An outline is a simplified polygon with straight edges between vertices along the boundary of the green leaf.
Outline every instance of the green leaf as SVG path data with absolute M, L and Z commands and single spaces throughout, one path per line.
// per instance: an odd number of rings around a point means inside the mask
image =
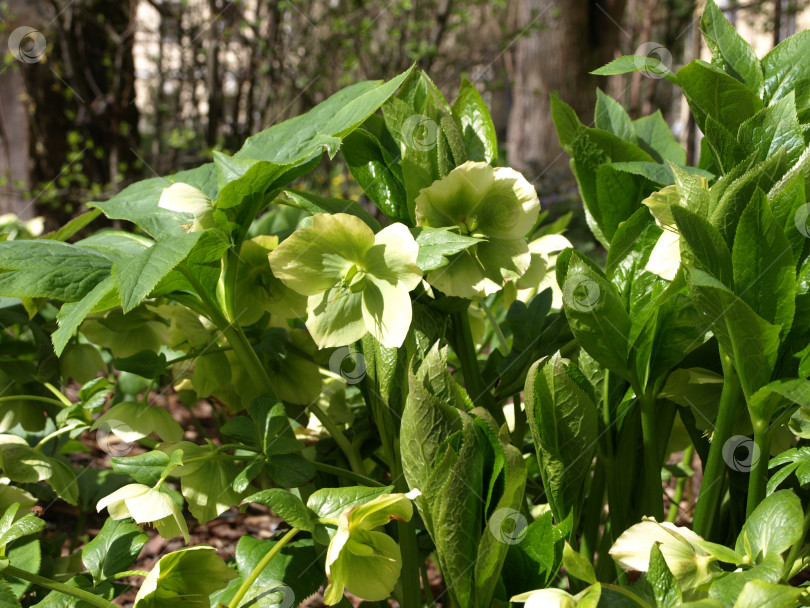
M 562 542 L 553 532 L 551 511 L 548 511 L 526 527 L 518 543 L 510 544 L 502 572 L 502 577 L 507 591 L 506 595 L 510 597 L 523 591 L 528 588 L 537 589 L 544 588 L 556 573 L 561 563 L 561 548 Z
M 708 273 L 724 285 L 732 285 L 732 257 L 728 247 L 717 229 L 699 215 L 679 206 L 672 206 L 671 211 L 680 232 L 681 240 L 682 260 L 685 254 L 686 264 L 694 266 Z
M 700 29 L 713 55 L 713 62 L 742 83 L 758 95 L 762 94 L 764 80 L 760 63 L 751 45 L 737 33 L 733 26 L 725 17 L 713 0 L 708 0 L 700 21 Z
M 761 63 L 764 77 L 764 101 L 769 104 L 783 97 L 793 90 L 797 90 L 799 84 L 807 81 L 810 76 L 810 67 L 805 60 L 810 52 L 810 31 L 805 30 L 789 37 L 774 48 L 764 56 Z
M 95 538 L 85 545 L 82 551 L 82 560 L 87 570 L 91 573 L 96 584 L 103 580 L 112 578 L 115 574 L 127 570 L 135 561 L 149 537 L 142 531 L 141 527 L 127 520 L 115 520 L 108 518 Z
M 602 76 L 616 75 L 639 71 L 643 71 L 655 75 L 662 75 L 671 81 L 677 83 L 677 78 L 669 69 L 669 67 L 656 58 L 651 56 L 633 55 L 626 55 L 611 61 L 605 65 L 591 72 L 592 74 Z
M 686 153 L 673 135 L 660 110 L 656 110 L 653 114 L 642 117 L 632 122 L 638 139 L 639 146 L 649 154 L 659 163 L 670 161 L 683 166 L 686 162 Z
M 465 250 L 484 239 L 459 234 L 449 228 L 441 228 L 421 227 L 411 230 L 419 247 L 417 265 L 426 273 L 444 267 L 449 263 L 449 258 L 455 254 Z
M 362 123 L 390 97 L 410 74 L 410 69 L 385 83 L 381 81 L 368 81 L 356 83 L 337 92 L 308 112 L 274 126 L 250 137 L 234 156 L 239 159 L 263 160 L 282 165 L 298 162 L 308 157 L 319 148 L 324 147 L 333 157 L 342 138 Z
M 15 503 L 8 507 L 0 520 L 0 548 L 3 548 L 13 541 L 26 536 L 37 533 L 46 527 L 46 522 L 31 514 L 27 514 L 15 521 L 15 516 L 19 508 L 19 503 Z
M 772 213 L 766 195 L 758 188 L 739 220 L 732 252 L 734 280 L 734 291 L 761 317 L 770 323 L 781 326 L 780 335 L 784 338 L 789 332 L 793 319 L 795 307 L 795 287 L 796 275 L 791 246 L 781 227 L 777 223 Z
M 735 545 L 735 549 L 738 553 L 747 555 L 752 562 L 758 563 L 771 555 L 779 555 L 801 540 L 803 533 L 802 523 L 803 519 L 803 510 L 799 498 L 790 490 L 780 490 L 765 498 L 748 518 L 742 528 Z
M 459 93 L 452 107 L 452 113 L 462 137 L 468 160 L 492 162 L 497 158 L 498 150 L 496 131 L 487 107 L 474 84 L 463 77 Z
M 646 575 L 646 580 L 652 589 L 656 602 L 656 606 L 662 608 L 668 608 L 681 605 L 682 596 L 681 593 L 681 586 L 669 568 L 658 544 L 653 544 L 650 557 L 649 569 Z
M 722 171 L 727 174 L 742 162 L 746 157 L 744 150 L 737 140 L 736 136 L 717 120 L 711 116 L 707 116 L 705 128 L 706 141 L 717 163 Z
M 741 123 L 754 115 L 764 107 L 758 95 L 744 84 L 710 64 L 698 59 L 681 68 L 676 74 L 681 87 L 685 94 L 698 126 L 704 131 L 707 116 L 711 116 L 733 133 L 736 133 Z
M 582 347 L 592 356 L 604 366 L 625 378 L 629 378 L 628 357 L 631 321 L 614 286 L 579 253 L 574 251 L 571 256 L 564 274 L 560 276 L 560 265 L 565 263 L 562 255 L 558 259 L 558 282 L 562 290 L 564 308 L 572 331 Z
M 791 92 L 779 100 L 745 121 L 739 128 L 737 138 L 745 156 L 752 153 L 757 153 L 759 160 L 763 161 L 777 152 L 780 148 L 784 147 L 788 166 L 793 166 L 798 160 L 805 149 L 805 142 L 796 112 L 795 95 Z
M 63 304 L 57 316 L 59 327 L 51 336 L 54 347 L 54 352 L 60 357 L 66 345 L 87 315 L 98 310 L 99 303 L 104 301 L 116 291 L 115 283 L 112 276 L 108 276 L 100 282 L 78 302 L 67 302 Z
M 159 560 L 144 580 L 136 596 L 134 606 L 140 608 L 210 608 L 209 594 L 226 586 L 229 581 L 237 576 L 236 572 L 226 566 L 222 558 L 216 555 L 212 547 L 198 546 L 184 548 L 166 555 Z
M 150 379 L 156 379 L 166 372 L 166 365 L 167 361 L 165 353 L 157 353 L 151 350 L 145 350 L 128 357 L 114 359 L 114 367 L 120 371 L 124 371 Z
M 272 489 L 259 492 L 250 496 L 243 500 L 243 504 L 250 502 L 255 502 L 266 506 L 291 526 L 310 532 L 314 531 L 316 514 L 296 496 L 289 491 L 278 489 Z
M 142 300 L 148 296 L 159 282 L 173 269 L 187 257 L 194 246 L 200 238 L 201 232 L 190 232 L 176 235 L 162 239 L 138 255 L 115 262 L 112 268 L 112 273 L 121 298 L 122 307 L 125 313 L 136 307 Z
M 165 453 L 158 450 L 149 452 L 130 457 L 115 457 L 111 459 L 111 465 L 113 470 L 118 473 L 126 474 L 139 483 L 151 486 L 155 484 L 161 477 L 165 468 L 170 464 L 170 457 Z
M 590 472 L 592 455 L 597 441 L 598 429 L 597 411 L 586 380 L 577 367 L 564 361 L 557 352 L 550 360 L 537 362 L 528 372 L 525 390 L 525 407 L 531 431 L 534 438 L 544 487 L 552 511 L 556 520 L 561 522 L 573 511 L 576 522 L 583 499 L 584 485 Z
M 562 564 L 567 574 L 572 577 L 590 584 L 595 583 L 597 579 L 592 564 L 587 558 L 573 550 L 567 540 L 564 544 Z
M 632 121 L 624 108 L 616 100 L 602 92 L 601 88 L 597 88 L 597 98 L 595 110 L 594 124 L 599 129 L 610 132 L 620 138 L 633 143 L 637 143 L 637 136 Z
M 301 190 L 285 189 L 284 193 L 294 204 L 297 207 L 305 210 L 312 214 L 325 212 L 330 213 L 347 213 L 360 218 L 375 232 L 380 230 L 380 223 L 361 207 L 356 201 L 341 199 L 324 197 Z
M 0 273 L 0 295 L 19 298 L 36 297 L 51 297 L 61 301 L 70 302 L 81 300 L 109 275 L 112 264 L 107 257 L 93 250 L 56 241 L 44 240 L 20 240 L 0 242 L 0 268 L 9 272 Z
M 0 605 L 4 608 L 22 608 L 18 598 L 7 582 L 3 579 L 0 579 Z
M 599 208 L 600 226 L 604 235 L 608 240 L 612 240 L 618 226 L 629 218 L 641 205 L 641 201 L 656 190 L 656 184 L 647 179 L 618 169 L 612 164 L 603 164 L 598 167 L 596 180 L 598 208 Z
M 278 608 L 294 607 L 316 592 L 321 585 L 327 583 L 323 568 L 319 564 L 321 558 L 315 549 L 311 539 L 304 539 L 288 543 L 261 572 L 252 587 L 258 591 L 253 597 L 281 587 L 285 597 L 284 601 L 279 604 Z M 243 579 L 249 576 L 263 558 L 276 544 L 277 540 L 261 540 L 248 536 L 243 536 L 238 542 L 235 555 L 237 570 Z M 276 608 L 276 604 L 269 604 L 268 608 Z M 257 608 L 263 605 L 259 603 Z
M 779 344 L 779 326 L 772 325 L 760 317 L 742 300 L 713 278 L 698 269 L 692 269 L 690 282 L 695 298 L 695 305 L 711 329 L 720 344 L 732 359 L 743 383 L 743 387 L 752 393 L 767 383 L 775 366 Z
M 278 454 L 269 459 L 265 466 L 267 472 L 271 478 L 277 485 L 287 488 L 294 488 L 304 486 L 312 480 L 316 473 L 316 471 L 310 462 L 299 453 L 286 453 L 284 454 Z
M 231 484 L 238 474 L 239 470 L 234 463 L 218 459 L 213 455 L 190 473 L 183 473 L 181 480 L 181 493 L 188 503 L 189 511 L 202 525 L 214 519 L 240 502 L 240 495 L 235 492 Z
M 734 604 L 734 608 L 759 608 L 766 605 L 770 608 L 791 608 L 795 607 L 804 593 L 803 589 L 785 585 L 779 585 L 760 580 L 753 580 L 746 583 Z

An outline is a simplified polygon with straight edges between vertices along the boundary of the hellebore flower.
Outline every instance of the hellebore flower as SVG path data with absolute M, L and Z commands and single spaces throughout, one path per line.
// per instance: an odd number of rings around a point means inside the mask
M 343 596 L 344 588 L 360 598 L 371 601 L 380 601 L 388 598 L 399 577 L 402 564 L 401 554 L 397 543 L 385 533 L 373 530 L 393 520 L 409 521 L 413 513 L 412 499 L 419 495 L 418 490 L 407 494 L 390 494 L 381 496 L 363 505 L 347 509 L 340 515 L 337 533 L 332 539 L 327 552 L 326 572 L 330 582 L 324 593 L 326 605 L 336 605 Z
M 525 608 L 574 608 L 578 606 L 591 608 L 597 606 L 601 593 L 601 587 L 600 583 L 594 583 L 575 596 L 561 589 L 549 588 L 528 592 L 511 598 L 510 602 L 517 603 L 525 602 Z
M 508 283 L 505 287 L 505 299 L 507 306 L 516 299 L 526 303 L 535 295 L 550 287 L 552 291 L 552 308 L 557 309 L 562 308 L 562 291 L 556 282 L 555 265 L 558 252 L 573 246 L 568 239 L 559 234 L 547 234 L 533 241 L 528 245 L 531 256 L 531 262 L 524 275 L 516 281 Z
M 406 227 L 398 223 L 387 227 L 376 234 L 360 219 L 351 214 L 314 214 L 311 225 L 298 229 L 269 254 L 270 265 L 274 275 L 298 293 L 308 296 L 306 325 L 319 348 L 345 346 L 353 343 L 369 332 L 386 347 L 400 347 L 410 326 L 412 314 L 409 292 L 419 284 L 423 273 L 416 264 L 418 245 Z
M 705 540 L 687 528 L 676 526 L 670 522 L 658 523 L 654 518 L 644 518 L 642 522 L 634 525 L 621 534 L 609 551 L 615 562 L 625 571 L 648 572 L 650 556 L 653 544 L 658 544 L 667 566 L 685 590 L 695 589 L 708 582 L 722 571 L 715 562 L 716 558 L 704 549 Z
M 187 232 L 194 232 L 214 226 L 212 201 L 205 193 L 190 185 L 178 182 L 163 190 L 158 205 L 161 208 L 180 213 L 189 214 L 193 216 L 192 222 L 182 225 Z
M 146 485 L 136 483 L 127 485 L 100 500 L 97 505 L 97 511 L 107 508 L 111 519 L 120 520 L 131 516 L 137 524 L 151 523 L 163 538 L 171 538 L 182 535 L 186 543 L 190 540 L 187 525 L 181 509 L 170 495 L 157 488 L 152 488 Z
M 531 255 L 524 238 L 534 225 L 538 217 L 540 204 L 535 188 L 517 171 L 504 167 L 494 168 L 487 163 L 468 161 L 452 170 L 447 176 L 422 189 L 415 200 L 416 225 L 436 228 L 449 227 L 457 229 L 460 234 L 484 239 L 452 257 L 448 265 L 428 273 L 428 282 L 448 295 L 469 298 L 488 295 L 502 289 L 507 281 L 520 278 L 530 267 Z

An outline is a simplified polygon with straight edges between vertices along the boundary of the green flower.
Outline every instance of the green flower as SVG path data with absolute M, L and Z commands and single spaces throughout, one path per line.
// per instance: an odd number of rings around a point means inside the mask
M 495 168 L 484 162 L 469 161 L 452 170 L 448 175 L 421 190 L 415 201 L 416 225 L 436 228 L 449 227 L 457 229 L 460 234 L 485 239 L 453 257 L 447 266 L 431 272 L 427 278 L 430 283 L 448 295 L 464 297 L 484 296 L 501 290 L 506 282 L 520 278 L 529 269 L 531 254 L 524 238 L 536 223 L 540 205 L 535 189 L 521 174 L 510 168 Z
M 136 483 L 127 485 L 100 500 L 97 505 L 97 511 L 107 508 L 111 519 L 120 520 L 131 516 L 137 524 L 151 523 L 163 538 L 171 538 L 182 535 L 186 543 L 190 540 L 187 525 L 181 509 L 170 495 L 159 488 L 152 488 L 146 485 Z
M 413 513 L 412 499 L 419 495 L 418 490 L 407 494 L 390 494 L 381 496 L 363 505 L 346 509 L 340 516 L 337 532 L 331 541 L 327 552 L 326 567 L 329 584 L 325 591 L 325 604 L 330 605 L 338 604 L 343 596 L 344 588 L 360 598 L 371 601 L 381 601 L 389 597 L 399 577 L 402 563 L 401 554 L 397 543 L 387 534 L 374 530 L 392 520 L 409 521 Z
M 274 275 L 298 293 L 308 296 L 306 325 L 319 348 L 343 346 L 353 343 L 369 332 L 386 347 L 397 347 L 401 345 L 410 326 L 412 313 L 409 292 L 420 283 L 422 272 L 416 264 L 418 245 L 404 224 L 393 224 L 376 234 L 360 219 L 350 214 L 314 214 L 311 225 L 296 231 L 269 254 L 270 265 Z
M 634 525 L 621 534 L 609 551 L 615 562 L 626 571 L 646 572 L 649 567 L 650 554 L 653 544 L 658 544 L 662 554 L 670 570 L 685 590 L 695 589 L 708 582 L 723 571 L 715 564 L 716 558 L 705 549 L 707 545 L 701 537 L 685 527 L 680 527 L 668 522 L 658 523 L 654 518 L 644 518 L 642 522 Z
M 163 190 L 158 205 L 161 208 L 184 214 L 191 214 L 192 221 L 182 225 L 188 233 L 214 227 L 213 203 L 206 194 L 194 187 L 184 183 L 176 183 Z

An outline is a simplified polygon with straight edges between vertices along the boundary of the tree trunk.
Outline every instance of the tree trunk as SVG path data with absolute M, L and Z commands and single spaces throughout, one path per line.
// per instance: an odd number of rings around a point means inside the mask
M 550 94 L 555 93 L 573 107 L 584 123 L 589 124 L 592 116 L 597 82 L 589 73 L 613 58 L 621 31 L 620 24 L 627 0 L 600 2 L 589 0 L 569 0 L 565 3 L 556 3 L 552 0 L 515 0 L 517 15 L 517 41 L 514 45 L 514 71 L 512 91 L 512 105 L 509 118 L 507 150 L 510 164 L 523 171 L 537 185 L 543 184 L 552 186 L 567 165 L 567 160 L 559 145 L 550 112 Z

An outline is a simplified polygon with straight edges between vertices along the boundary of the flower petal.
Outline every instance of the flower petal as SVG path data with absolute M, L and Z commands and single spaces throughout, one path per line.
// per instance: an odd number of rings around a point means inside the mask
M 406 226 L 400 223 L 396 223 L 383 229 L 375 235 L 375 246 L 370 252 L 376 250 L 378 246 L 382 246 L 382 260 L 372 258 L 370 262 L 366 267 L 369 272 L 386 278 L 392 274 L 397 279 L 403 282 L 409 291 L 414 289 L 420 282 L 423 274 L 416 262 L 419 250 L 419 246 Z M 386 274 L 383 274 L 380 261 L 384 262 Z
M 173 510 L 177 508 L 171 496 L 157 489 L 151 488 L 148 491 L 140 495 L 131 497 L 125 500 L 128 509 L 130 514 L 136 523 L 144 523 L 153 522 L 173 515 Z
M 169 187 L 163 189 L 158 205 L 161 208 L 177 212 L 193 214 L 195 217 L 203 215 L 206 211 L 212 207 L 211 201 L 207 195 L 200 190 L 188 184 L 182 183 L 174 183 Z
M 114 492 L 103 498 L 97 504 L 97 511 L 100 511 L 107 507 L 111 518 L 117 520 L 126 518 L 130 516 L 124 500 L 142 495 L 149 491 L 151 488 L 143 484 L 136 483 L 123 486 Z
M 393 283 L 369 274 L 367 278 L 367 282 L 362 292 L 362 313 L 365 325 L 370 333 L 385 347 L 392 348 L 401 346 L 410 327 L 412 316 L 411 300 L 407 286 L 401 282 Z
M 475 211 L 478 217 L 479 230 L 488 236 L 506 239 L 522 238 L 532 229 L 539 215 L 540 203 L 535 187 L 524 178 L 522 174 L 508 167 L 494 168 L 494 182 Z
M 336 288 L 331 288 L 318 295 L 312 295 L 308 298 L 307 307 L 307 318 L 306 325 L 313 339 L 319 348 L 343 346 L 351 344 L 364 336 L 367 330 L 362 311 L 362 294 Z
M 417 225 L 434 227 L 463 226 L 490 190 L 495 178 L 494 170 L 488 163 L 469 161 L 455 168 L 445 177 L 436 181 L 428 187 L 421 190 L 415 201 L 415 210 Z
M 488 295 L 500 290 L 501 286 L 485 276 L 483 267 L 475 256 L 473 251 L 467 250 L 458 254 L 450 260 L 449 264 L 430 273 L 427 277 L 429 283 L 447 295 L 468 298 Z
M 496 283 L 500 289 L 505 281 L 518 279 L 526 273 L 531 263 L 531 255 L 527 244 L 522 238 L 508 239 L 493 238 L 486 242 L 478 243 L 477 248 L 478 258 L 483 266 L 486 276 Z
M 662 233 L 655 245 L 645 266 L 645 270 L 670 281 L 674 280 L 680 265 L 680 238 L 678 233 L 670 230 L 665 229 Z
M 315 214 L 312 219 L 312 225 L 298 229 L 269 254 L 270 265 L 275 276 L 299 293 L 310 296 L 320 293 L 333 286 L 342 279 L 346 270 L 354 264 L 361 264 L 370 248 L 374 245 L 374 233 L 363 221 L 351 214 Z

